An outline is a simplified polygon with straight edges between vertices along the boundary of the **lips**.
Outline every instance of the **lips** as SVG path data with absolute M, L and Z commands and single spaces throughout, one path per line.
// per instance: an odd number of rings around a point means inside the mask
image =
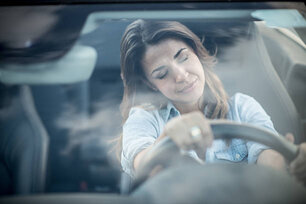
M 194 88 L 196 84 L 198 79 L 197 78 L 195 79 L 191 82 L 189 83 L 185 86 L 177 91 L 179 93 L 186 93 L 190 91 Z

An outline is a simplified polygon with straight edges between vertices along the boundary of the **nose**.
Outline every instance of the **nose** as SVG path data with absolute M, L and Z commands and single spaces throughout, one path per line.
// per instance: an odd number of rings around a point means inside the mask
M 189 74 L 184 68 L 177 66 L 174 69 L 174 73 L 175 81 L 176 83 L 185 82 L 185 81 L 187 78 Z

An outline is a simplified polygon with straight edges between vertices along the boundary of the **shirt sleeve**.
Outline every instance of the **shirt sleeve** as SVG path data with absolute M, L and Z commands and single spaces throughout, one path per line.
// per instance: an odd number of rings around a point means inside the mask
M 127 120 L 123 126 L 123 137 L 122 144 L 121 163 L 122 169 L 132 177 L 134 177 L 134 171 L 133 162 L 136 155 L 141 151 L 154 143 L 159 134 L 158 127 L 158 123 L 156 119 L 152 113 L 141 108 L 132 108 L 130 112 Z
M 258 102 L 253 98 L 249 96 L 243 94 L 239 94 L 239 99 L 240 103 L 238 107 L 240 114 L 241 122 L 243 122 L 257 126 L 265 128 L 277 134 L 278 134 L 274 128 L 273 124 L 269 116 Z M 269 149 L 269 147 L 259 143 L 251 141 L 247 141 L 248 155 L 248 163 L 256 163 L 259 155 L 263 150 L 268 149 Z

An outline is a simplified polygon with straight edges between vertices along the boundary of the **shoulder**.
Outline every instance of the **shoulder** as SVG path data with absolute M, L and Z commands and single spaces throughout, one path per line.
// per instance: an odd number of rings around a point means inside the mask
M 252 110 L 257 111 L 259 108 L 261 112 L 262 106 L 252 97 L 248 95 L 241 93 L 236 93 L 230 98 L 229 103 L 230 110 L 234 110 L 240 112 L 246 111 L 248 110 Z
M 175 108 L 171 102 L 170 103 L 169 101 L 167 105 L 160 108 L 157 108 L 156 106 L 149 104 L 144 104 L 137 106 L 131 108 L 128 119 L 134 118 L 149 119 L 153 119 L 157 121 L 162 123 L 166 123 L 170 118 L 179 115 L 179 113 L 177 109 Z
M 229 101 L 229 119 L 240 122 L 250 123 L 251 124 L 269 128 L 269 129 L 274 130 L 273 124 L 270 117 L 266 112 L 259 102 L 258 102 L 252 97 L 248 95 L 240 93 L 237 93 L 231 97 Z
M 252 97 L 248 95 L 241 93 L 237 92 L 239 93 L 234 94 L 229 100 L 230 105 L 242 106 L 249 105 L 250 105 L 249 102 L 256 102 L 256 100 Z
M 157 111 L 157 110 L 152 107 L 138 106 L 134 106 L 136 107 L 132 107 L 129 112 L 129 116 L 127 120 L 127 122 L 135 119 L 143 119 L 148 118 L 148 119 L 152 118 L 156 115 Z
M 233 117 L 232 118 L 234 121 L 236 117 L 240 117 L 241 122 L 247 122 L 247 120 L 258 115 L 262 115 L 266 116 L 267 115 L 263 108 L 262 107 L 259 102 L 258 102 L 252 97 L 248 95 L 241 93 L 236 93 L 230 98 L 229 103 L 229 115 Z
M 142 104 L 144 105 L 132 107 L 130 111 L 129 110 L 129 115 L 124 125 L 124 127 L 126 126 L 130 126 L 131 127 L 137 125 L 135 126 L 143 125 L 147 126 L 148 125 L 152 125 L 156 127 L 158 127 L 160 124 L 162 119 L 159 112 L 160 112 L 160 110 L 153 106 L 148 104 Z

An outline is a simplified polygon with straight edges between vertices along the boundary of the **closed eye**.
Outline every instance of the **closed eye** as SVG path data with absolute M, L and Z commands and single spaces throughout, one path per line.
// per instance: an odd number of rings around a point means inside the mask
M 187 60 L 188 60 L 189 56 L 188 54 L 184 54 L 178 61 L 180 62 L 178 63 L 181 63 Z
M 169 71 L 165 71 L 158 73 L 159 74 L 155 77 L 158 79 L 163 79 L 167 76 L 168 72 Z

